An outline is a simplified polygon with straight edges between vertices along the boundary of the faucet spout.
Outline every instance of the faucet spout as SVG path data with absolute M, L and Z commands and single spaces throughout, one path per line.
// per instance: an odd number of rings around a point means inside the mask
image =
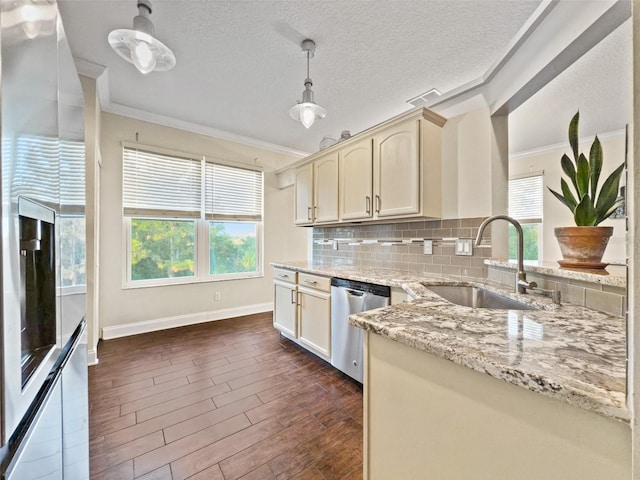
M 484 231 L 490 223 L 496 220 L 504 220 L 510 223 L 515 227 L 517 235 L 517 270 L 518 268 L 515 284 L 515 290 L 519 293 L 526 293 L 526 289 L 530 288 L 530 284 L 526 281 L 526 275 L 524 271 L 524 248 L 523 231 L 519 222 L 510 216 L 504 215 L 495 215 L 484 220 L 480 226 L 475 241 L 476 248 L 480 245 Z

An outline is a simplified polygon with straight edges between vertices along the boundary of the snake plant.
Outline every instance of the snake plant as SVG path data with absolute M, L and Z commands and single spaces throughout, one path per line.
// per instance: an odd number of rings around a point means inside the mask
M 576 226 L 596 226 L 613 214 L 623 201 L 618 199 L 618 193 L 621 176 L 624 169 L 624 162 L 611 173 L 601 186 L 598 194 L 598 187 L 603 161 L 603 155 L 601 143 L 596 135 L 591 147 L 588 160 L 583 153 L 579 152 L 578 139 L 579 112 L 578 111 L 570 121 L 568 133 L 569 141 L 575 160 L 570 159 L 568 155 L 564 154 L 561 159 L 561 166 L 564 173 L 568 178 L 574 191 L 563 177 L 561 181 L 561 194 L 548 187 L 552 194 L 572 211 Z

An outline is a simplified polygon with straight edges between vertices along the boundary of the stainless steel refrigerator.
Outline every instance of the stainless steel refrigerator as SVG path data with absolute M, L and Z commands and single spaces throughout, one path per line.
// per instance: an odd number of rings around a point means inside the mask
M 2 0 L 0 4 L 1 46 L 0 88 L 2 145 L 1 152 L 1 276 L 1 354 L 0 361 L 1 397 L 1 461 L 3 478 L 14 480 L 47 479 L 88 479 L 88 403 L 85 310 L 86 295 L 84 205 L 84 124 L 82 90 L 55 1 L 30 0 L 17 2 Z

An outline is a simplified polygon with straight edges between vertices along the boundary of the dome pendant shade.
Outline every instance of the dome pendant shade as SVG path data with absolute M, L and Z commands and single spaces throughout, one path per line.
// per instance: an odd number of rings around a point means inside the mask
M 149 16 L 151 12 L 151 3 L 147 0 L 138 0 L 139 15 L 134 18 L 133 29 L 116 29 L 109 33 L 108 40 L 110 45 L 118 55 L 135 66 L 142 74 L 147 74 L 153 71 L 166 71 L 172 69 L 176 63 L 175 55 L 169 48 L 153 36 L 154 28 Z
M 307 39 L 302 42 L 301 49 L 307 53 L 307 77 L 304 82 L 305 88 L 302 95 L 302 100 L 297 102 L 297 104 L 290 108 L 289 113 L 292 118 L 301 122 L 305 128 L 310 128 L 317 119 L 325 118 L 327 112 L 323 107 L 315 103 L 314 98 L 314 94 L 311 88 L 313 84 L 309 76 L 309 60 L 314 56 L 315 50 L 315 43 L 311 40 Z
M 290 116 L 295 120 L 298 120 L 307 128 L 311 127 L 317 118 L 321 119 L 326 116 L 326 110 L 322 107 L 314 102 L 314 97 L 312 89 L 311 91 L 312 82 L 310 78 L 305 79 L 305 89 L 302 95 L 302 100 L 292 107 L 289 111 Z

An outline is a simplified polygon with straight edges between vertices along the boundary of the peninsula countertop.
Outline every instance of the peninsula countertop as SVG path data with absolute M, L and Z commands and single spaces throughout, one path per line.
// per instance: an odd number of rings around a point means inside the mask
M 517 294 L 487 281 L 440 275 L 422 275 L 394 270 L 336 265 L 316 265 L 305 262 L 272 263 L 276 267 L 403 288 L 413 300 L 408 302 L 349 316 L 349 322 L 363 329 L 530 390 L 627 423 L 630 416 L 626 406 L 626 326 L 623 318 L 567 303 L 555 307 L 547 297 Z M 438 284 L 479 285 L 532 306 L 534 310 L 477 309 L 455 305 L 429 290 L 427 286 Z

